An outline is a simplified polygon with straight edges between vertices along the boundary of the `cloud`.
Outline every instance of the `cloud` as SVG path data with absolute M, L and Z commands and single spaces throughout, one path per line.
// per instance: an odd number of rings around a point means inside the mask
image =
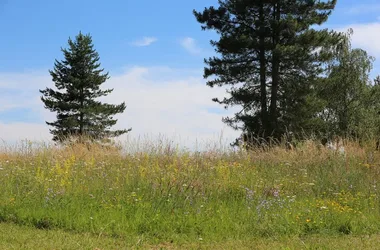
M 196 45 L 196 40 L 190 37 L 187 37 L 180 40 L 180 42 L 181 46 L 185 49 L 192 54 L 197 54 L 201 53 L 202 50 Z
M 380 39 L 380 22 L 374 22 L 370 23 L 356 24 L 347 25 L 343 27 L 336 27 L 335 30 L 340 31 L 346 32 L 350 28 L 354 29 L 353 30 L 352 42 L 354 46 L 367 50 L 370 54 L 376 56 L 376 55 L 380 56 L 380 43 L 378 42 Z
M 34 123 L 17 122 L 13 123 L 2 123 L 0 120 L 0 141 L 4 141 L 8 144 L 12 144 L 20 141 L 26 139 L 38 142 L 41 141 L 46 141 L 51 140 L 52 136 L 50 135 L 49 130 L 44 124 Z
M 178 137 L 187 146 L 194 144 L 196 139 L 203 141 L 215 140 L 223 130 L 225 135 L 230 141 L 237 136 L 235 131 L 226 127 L 221 120 L 222 116 L 227 114 L 222 108 L 210 100 L 216 96 L 224 96 L 225 91 L 221 89 L 207 87 L 201 76 L 201 70 L 195 75 L 192 70 L 178 70 L 165 67 L 148 68 L 142 67 L 133 67 L 124 74 L 112 78 L 103 86 L 106 88 L 111 87 L 116 90 L 110 95 L 102 99 L 111 103 L 119 103 L 125 101 L 127 105 L 125 112 L 117 117 L 120 121 L 116 127 L 123 128 L 132 127 L 132 135 L 143 135 L 147 134 L 156 135 L 161 134 L 170 137 Z M 219 109 L 222 114 L 207 111 L 212 108 Z
M 51 79 L 48 73 L 48 70 L 41 70 L 39 71 L 32 71 L 20 73 L 6 73 L 0 72 L 0 122 L 2 121 L 1 116 L 1 112 L 7 111 L 18 108 L 27 108 L 33 111 L 38 112 L 40 109 L 41 103 L 40 99 L 41 93 L 40 95 L 39 89 L 43 89 L 48 86 L 51 85 L 50 80 Z
M 148 46 L 157 41 L 157 38 L 153 37 L 144 37 L 140 40 L 138 40 L 132 43 L 132 45 L 140 47 Z
M 375 22 L 365 23 L 354 23 L 349 25 L 329 27 L 337 31 L 343 32 L 347 32 L 347 30 L 351 28 L 353 29 L 352 42 L 353 48 L 359 48 L 363 49 L 367 51 L 369 55 L 375 57 L 374 67 L 370 75 L 374 78 L 375 77 L 380 74 L 380 43 L 378 42 L 380 39 L 380 32 L 379 34 L 380 26 L 380 21 Z
M 218 142 L 219 138 L 223 133 L 223 144 L 227 145 L 235 139 L 239 133 L 226 126 L 221 120 L 224 116 L 233 114 L 234 110 L 225 111 L 221 106 L 211 101 L 213 97 L 225 97 L 225 88 L 211 88 L 207 86 L 202 78 L 202 70 L 186 69 L 179 69 L 167 67 L 142 67 L 136 66 L 126 69 L 123 73 L 116 75 L 111 74 L 111 78 L 101 88 L 114 88 L 113 92 L 108 96 L 100 98 L 101 100 L 109 103 L 118 104 L 125 101 L 127 106 L 125 112 L 114 117 L 119 121 L 114 128 L 132 128 L 131 134 L 122 136 L 118 139 L 122 141 L 147 137 L 156 139 L 160 136 L 171 139 L 182 146 L 193 148 L 196 142 L 203 144 L 211 142 Z M 44 122 L 55 120 L 55 114 L 43 108 L 43 104 L 40 100 L 40 94 L 37 90 L 47 87 L 53 87 L 50 77 L 45 73 L 41 74 L 0 74 L 0 99 L 8 111 L 15 110 L 12 105 L 17 105 L 18 108 L 27 108 L 32 110 L 39 122 L 33 123 L 10 123 L 5 120 L 0 110 L 0 138 L 10 142 L 22 138 L 29 138 L 35 140 L 50 138 L 49 128 Z

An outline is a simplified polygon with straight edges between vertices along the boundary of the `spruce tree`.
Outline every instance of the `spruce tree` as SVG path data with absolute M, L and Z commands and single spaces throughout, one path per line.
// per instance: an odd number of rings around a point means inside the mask
M 243 135 L 250 135 L 263 138 L 267 141 L 271 139 L 279 139 L 290 129 L 297 132 L 302 130 L 301 126 L 307 124 L 307 120 L 313 118 L 316 112 L 313 108 L 313 91 L 316 80 L 323 71 L 323 63 L 330 59 L 331 54 L 329 49 L 339 43 L 340 34 L 326 30 L 315 30 L 310 27 L 324 23 L 335 7 L 336 1 L 296 0 L 219 0 L 219 8 L 209 7 L 200 12 L 194 10 L 194 14 L 198 22 L 202 24 L 202 30 L 215 30 L 220 36 L 219 41 L 211 41 L 211 45 L 215 47 L 215 51 L 220 55 L 205 59 L 207 66 L 204 71 L 204 78 L 215 77 L 207 82 L 210 87 L 232 85 L 228 92 L 230 96 L 220 100 L 216 98 L 212 99 L 228 108 L 232 106 L 242 106 L 242 110 L 233 116 L 222 120 L 235 129 L 244 131 Z
M 93 140 L 100 140 L 118 136 L 132 130 L 128 129 L 111 131 L 110 127 L 116 124 L 117 120 L 113 118 L 113 116 L 124 111 L 126 107 L 124 102 L 118 105 L 114 105 L 100 102 L 97 98 L 108 95 L 113 89 L 102 90 L 100 87 L 109 77 L 109 73 L 103 73 L 104 69 L 100 69 L 99 56 L 94 47 L 90 34 L 85 35 L 80 32 L 76 37 L 74 41 L 69 37 L 68 42 L 69 48 L 61 49 L 65 59 L 61 61 L 55 60 L 54 70 L 48 70 L 51 76 L 57 90 L 49 88 L 40 91 L 43 95 L 41 98 L 46 108 L 53 112 L 57 113 L 57 120 L 52 122 L 45 122 L 49 125 L 55 128 L 49 130 L 53 136 L 53 140 L 61 142 L 67 138 L 73 136 L 86 137 Z

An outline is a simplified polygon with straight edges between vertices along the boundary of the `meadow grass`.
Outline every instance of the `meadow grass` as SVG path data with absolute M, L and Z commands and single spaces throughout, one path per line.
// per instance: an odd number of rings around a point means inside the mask
M 380 192 L 377 184 L 380 177 L 380 154 L 369 147 L 359 147 L 355 142 L 347 142 L 345 155 L 324 148 L 311 141 L 306 141 L 290 152 L 283 147 L 246 152 L 229 150 L 197 152 L 180 150 L 170 145 L 162 146 L 158 145 L 130 153 L 94 145 L 89 146 L 78 144 L 60 148 L 49 146 L 34 146 L 28 143 L 18 148 L 3 147 L 0 151 L 0 222 L 46 229 L 62 230 L 77 233 L 86 233 L 99 237 L 139 240 L 140 244 L 153 246 L 165 243 L 177 246 L 192 244 L 216 244 L 226 242 L 244 242 L 248 239 L 269 239 L 285 237 L 310 237 L 314 235 L 321 237 L 347 235 L 358 237 L 378 234 L 380 230 Z
M 128 238 L 103 236 L 98 236 L 88 233 L 79 233 L 67 232 L 59 229 L 43 230 L 32 227 L 16 225 L 11 223 L 0 223 L 0 249 L 5 250 L 11 249 L 24 250 L 59 249 L 64 250 L 73 249 L 94 250 L 113 249 L 117 250 L 128 249 L 153 249 L 157 250 L 162 249 L 236 249 L 278 249 L 285 250 L 316 249 L 353 250 L 378 249 L 380 242 L 380 235 L 362 236 L 345 235 L 343 236 L 322 236 L 316 235 L 266 238 L 255 238 L 240 240 L 229 240 L 221 242 L 191 242 L 180 244 L 166 242 L 162 242 L 158 244 L 151 244 L 144 242 L 143 237 Z

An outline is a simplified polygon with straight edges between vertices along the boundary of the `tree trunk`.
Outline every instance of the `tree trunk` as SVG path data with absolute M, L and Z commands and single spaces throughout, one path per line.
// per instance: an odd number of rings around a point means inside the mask
M 268 123 L 268 114 L 267 101 L 266 78 L 266 66 L 265 43 L 265 23 L 264 8 L 263 3 L 261 3 L 259 12 L 260 26 L 261 24 L 260 31 L 259 39 L 260 47 L 259 55 L 260 65 L 260 93 L 261 113 L 261 117 L 262 127 L 264 130 L 264 135 L 262 135 L 266 138 L 267 137 Z
M 83 136 L 84 132 L 84 125 L 83 123 L 84 115 L 83 111 L 80 111 L 80 130 L 79 132 L 80 136 Z M 80 91 L 80 108 L 83 109 L 84 105 L 83 88 Z
M 274 24 L 272 27 L 273 36 L 272 39 L 273 46 L 272 55 L 272 85 L 271 92 L 270 115 L 270 133 L 278 133 L 278 125 L 277 118 L 278 120 L 277 111 L 278 91 L 279 79 L 280 61 L 279 54 L 276 49 L 276 47 L 279 41 L 279 27 L 278 27 L 280 19 L 280 10 L 279 1 L 273 5 L 273 12 Z

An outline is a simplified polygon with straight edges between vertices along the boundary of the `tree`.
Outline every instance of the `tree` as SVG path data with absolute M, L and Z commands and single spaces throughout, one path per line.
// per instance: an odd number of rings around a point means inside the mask
M 380 150 L 380 76 L 378 76 L 374 79 L 374 83 L 371 89 L 371 96 L 372 108 L 371 110 L 373 115 L 372 118 L 373 123 L 375 128 L 373 134 L 373 135 L 376 139 L 376 150 Z
M 313 0 L 302 1 L 290 0 L 219 0 L 219 8 L 212 7 L 205 8 L 203 12 L 193 11 L 198 22 L 202 24 L 202 30 L 215 30 L 220 36 L 219 41 L 210 41 L 220 57 L 211 57 L 205 60 L 207 66 L 204 71 L 204 78 L 216 77 L 206 83 L 209 87 L 231 85 L 228 91 L 229 96 L 222 99 L 215 98 L 212 100 L 227 107 L 238 105 L 242 107 L 241 111 L 236 113 L 233 118 L 227 117 L 222 120 L 233 128 L 256 137 L 262 137 L 267 141 L 271 139 L 280 139 L 289 128 L 295 132 L 302 130 L 301 126 L 307 123 L 307 119 L 314 119 L 315 111 L 309 102 L 313 101 L 313 90 L 319 76 L 323 71 L 323 62 L 328 61 L 331 56 L 329 48 L 337 44 L 340 38 L 340 34 L 326 29 L 318 30 L 309 28 L 314 25 L 319 25 L 325 22 L 336 4 L 335 0 L 324 2 Z
M 100 90 L 101 84 L 109 78 L 109 73 L 103 73 L 104 69 L 100 69 L 99 56 L 95 49 L 90 35 L 84 35 L 80 32 L 76 37 L 74 42 L 70 37 L 68 41 L 69 49 L 61 49 L 65 59 L 61 61 L 55 60 L 54 70 L 48 70 L 58 91 L 48 88 L 39 91 L 44 95 L 41 98 L 46 108 L 53 112 L 57 112 L 57 120 L 53 122 L 45 122 L 49 125 L 55 128 L 49 130 L 53 135 L 53 140 L 61 142 L 70 136 L 85 136 L 93 140 L 99 140 L 117 136 L 128 132 L 132 129 L 111 131 L 110 127 L 116 124 L 117 120 L 113 118 L 113 116 L 124 111 L 126 107 L 124 102 L 118 105 L 103 103 L 95 99 L 107 95 L 113 91 L 113 89 Z
M 327 78 L 325 78 L 321 87 L 321 98 L 325 100 L 326 105 L 321 115 L 327 123 L 329 132 L 342 137 L 349 137 L 362 138 L 374 128 L 373 120 L 375 109 L 376 99 L 372 98 L 374 94 L 375 87 L 371 85 L 369 75 L 374 58 L 368 55 L 367 52 L 361 49 L 353 49 L 351 46 L 351 38 L 353 31 L 350 29 L 345 36 L 344 41 L 335 49 L 334 58 L 329 64 L 327 74 Z

